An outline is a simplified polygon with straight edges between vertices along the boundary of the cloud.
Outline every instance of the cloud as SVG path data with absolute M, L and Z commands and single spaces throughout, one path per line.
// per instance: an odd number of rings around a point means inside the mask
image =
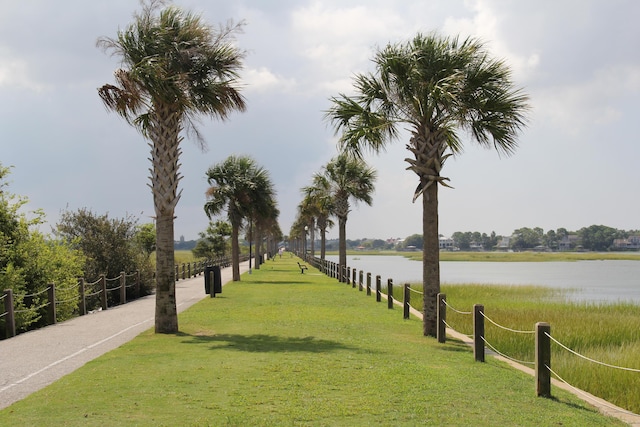
M 539 91 L 534 98 L 541 119 L 550 121 L 558 127 L 571 135 L 576 135 L 592 131 L 594 124 L 600 126 L 618 123 L 629 113 L 628 109 L 623 110 L 624 98 L 637 96 L 640 91 L 640 66 L 613 65 L 600 68 L 589 78 L 558 86 L 551 86 Z M 629 115 L 628 120 L 635 119 Z
M 5 87 L 16 89 L 26 89 L 35 92 L 41 92 L 47 89 L 47 85 L 39 82 L 31 78 L 29 71 L 30 67 L 27 61 L 19 58 L 13 57 L 8 53 L 0 51 L 0 88 Z
M 285 78 L 272 72 L 265 66 L 257 68 L 250 68 L 243 73 L 242 82 L 246 85 L 246 89 L 248 92 L 253 91 L 263 92 L 268 91 L 279 91 L 290 92 L 296 88 L 296 83 L 294 78 Z

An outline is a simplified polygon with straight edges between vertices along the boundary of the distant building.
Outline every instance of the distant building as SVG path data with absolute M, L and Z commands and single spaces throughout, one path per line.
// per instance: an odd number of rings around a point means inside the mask
M 640 250 L 640 236 L 631 236 L 625 239 L 614 239 L 613 244 L 613 249 L 620 250 Z
M 579 239 L 578 235 L 572 234 L 570 235 L 564 236 L 558 243 L 558 250 L 561 251 L 567 251 L 575 249 L 578 247 Z
M 497 250 L 507 251 L 510 247 L 510 243 L 511 237 L 507 236 L 503 236 L 498 243 L 495 248 Z
M 455 243 L 453 239 L 449 238 L 440 237 L 439 240 L 439 246 L 440 250 L 447 250 L 451 251 L 455 249 Z

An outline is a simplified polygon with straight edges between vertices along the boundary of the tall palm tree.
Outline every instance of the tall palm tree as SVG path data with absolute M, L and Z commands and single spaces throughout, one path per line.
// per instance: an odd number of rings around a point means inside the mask
M 317 172 L 313 177 L 312 185 L 303 188 L 302 191 L 304 196 L 302 204 L 312 211 L 315 218 L 315 223 L 320 233 L 320 258 L 324 261 L 326 253 L 326 232 L 327 228 L 332 227 L 333 223 L 330 218 L 333 212 L 333 198 L 331 197 L 329 184 L 325 176 Z
M 269 203 L 275 205 L 273 200 L 274 196 L 273 187 L 266 170 L 258 166 L 254 160 L 247 156 L 232 156 L 222 162 L 211 167 L 206 174 L 210 187 L 206 193 L 208 200 L 204 207 L 205 212 L 209 218 L 226 210 L 229 221 L 232 226 L 232 275 L 234 281 L 240 281 L 239 260 L 240 251 L 238 238 L 240 229 L 244 220 L 249 219 Z
M 462 141 L 456 131 L 467 130 L 473 140 L 482 146 L 496 149 L 499 153 L 510 155 L 517 146 L 516 136 L 525 123 L 529 97 L 513 85 L 510 70 L 504 62 L 491 58 L 481 41 L 471 38 L 461 41 L 457 38 L 418 34 L 407 43 L 388 45 L 374 55 L 375 73 L 355 75 L 355 95 L 350 97 L 342 94 L 333 98 L 327 117 L 341 134 L 340 142 L 343 149 L 360 156 L 365 148 L 378 152 L 400 136 L 400 127 L 409 129 L 410 137 L 407 146 L 413 158 L 407 158 L 408 168 L 418 175 L 419 181 L 413 196 L 414 201 L 421 196 L 423 204 L 423 240 L 424 335 L 435 336 L 437 331 L 436 316 L 437 293 L 440 289 L 438 228 L 438 184 L 447 186 L 448 179 L 440 174 L 447 157 L 462 152 Z
M 122 68 L 115 71 L 116 85 L 106 84 L 99 89 L 99 94 L 106 106 L 120 114 L 129 123 L 141 131 L 144 137 L 150 140 L 152 166 L 150 179 L 154 202 L 157 236 L 156 259 L 156 293 L 155 332 L 160 333 L 174 333 L 178 331 L 175 291 L 174 264 L 174 211 L 180 197 L 178 186 L 181 177 L 178 171 L 183 129 L 192 130 L 203 145 L 193 121 L 200 114 L 223 120 L 234 110 L 245 110 L 245 101 L 239 91 L 238 76 L 244 55 L 232 42 L 241 25 L 231 25 L 215 30 L 206 24 L 201 17 L 173 6 L 162 8 L 163 1 L 150 0 L 143 4 L 142 11 L 134 16 L 134 22 L 118 32 L 116 38 L 100 38 L 97 45 L 121 58 Z
M 375 180 L 377 174 L 375 170 L 371 168 L 362 160 L 345 153 L 341 153 L 327 164 L 324 168 L 323 174 L 328 185 L 329 191 L 333 198 L 334 213 L 338 219 L 339 227 L 339 272 L 346 266 L 346 224 L 350 210 L 350 199 L 357 203 L 361 201 L 371 206 Z M 344 280 L 341 273 L 339 280 Z

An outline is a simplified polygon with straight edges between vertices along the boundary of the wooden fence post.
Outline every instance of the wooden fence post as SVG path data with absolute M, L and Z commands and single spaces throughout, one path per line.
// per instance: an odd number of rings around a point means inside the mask
M 484 331 L 484 318 L 483 314 L 484 310 L 484 306 L 480 304 L 474 304 L 474 315 L 473 319 L 474 333 L 474 355 L 475 361 L 485 362 L 485 358 Z
M 189 263 L 191 262 L 187 263 L 187 277 L 191 278 L 191 263 Z
M 404 292 L 403 297 L 404 295 L 403 309 L 404 307 L 403 314 L 403 318 L 405 319 L 409 319 L 410 317 L 410 286 L 408 283 L 404 283 Z
M 352 278 L 351 280 L 352 288 L 355 288 L 356 286 L 357 281 L 356 276 L 357 278 L 357 272 L 356 268 L 353 268 L 352 271 Z
M 122 304 L 126 304 L 126 274 L 123 270 L 120 275 L 120 303 Z
M 380 302 L 381 300 L 381 277 L 382 276 L 378 275 L 376 277 L 376 302 Z
M 56 305 L 55 298 L 56 300 L 55 291 L 55 286 L 52 282 L 51 284 L 49 284 L 47 289 L 48 297 L 48 315 L 47 324 L 52 325 L 56 323 Z
M 185 280 L 186 278 L 186 272 L 185 265 L 183 262 L 182 267 L 182 279 Z
M 388 305 L 388 309 L 393 309 L 393 280 L 389 277 L 387 284 L 387 294 L 388 296 L 387 301 Z
M 6 289 L 4 292 L 5 298 L 4 296 L 5 316 L 5 324 L 6 334 L 7 338 L 15 337 L 16 333 L 15 316 L 14 310 L 13 293 L 13 289 Z
M 446 343 L 446 294 L 442 293 L 438 293 L 437 298 L 437 339 L 439 343 Z
M 535 340 L 535 367 L 536 389 L 537 396 L 547 397 L 551 397 L 551 374 L 550 370 L 551 362 L 551 354 L 550 345 L 551 341 L 550 336 L 550 324 L 545 322 L 538 322 L 535 326 L 536 333 Z
M 108 307 L 107 300 L 107 293 L 106 280 L 105 275 L 101 275 L 100 277 L 101 289 L 102 287 L 101 294 L 101 300 L 102 308 L 103 310 L 107 310 L 107 305 Z
M 79 316 L 86 315 L 86 308 L 85 287 L 85 282 L 84 278 L 79 278 L 78 282 L 80 298 L 79 305 Z
M 367 272 L 366 281 L 366 295 L 369 296 L 371 295 L 371 273 L 369 272 Z
M 179 279 L 179 265 L 177 264 L 175 264 L 175 275 L 174 280 L 176 283 Z
M 364 273 L 361 269 L 359 272 L 358 289 L 359 291 L 363 291 L 363 281 Z

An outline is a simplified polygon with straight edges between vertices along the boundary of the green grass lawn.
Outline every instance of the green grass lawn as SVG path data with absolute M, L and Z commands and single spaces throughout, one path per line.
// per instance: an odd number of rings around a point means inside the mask
M 324 276 L 312 268 L 302 276 L 294 258 L 285 257 L 269 261 L 251 275 L 243 274 L 241 282 L 227 285 L 216 298 L 206 298 L 180 315 L 180 334 L 159 336 L 147 331 L 129 343 L 93 361 L 55 383 L 0 412 L 0 425 L 23 426 L 45 425 L 236 426 L 274 426 L 293 425 L 336 426 L 494 425 L 525 426 L 555 425 L 570 426 L 604 426 L 625 424 L 603 416 L 570 394 L 554 389 L 554 399 L 536 398 L 534 379 L 489 357 L 486 364 L 474 362 L 471 349 L 455 340 L 443 345 L 421 335 L 422 325 L 418 319 L 404 320 L 400 309 L 388 310 L 385 303 L 375 303 L 375 298 Z

